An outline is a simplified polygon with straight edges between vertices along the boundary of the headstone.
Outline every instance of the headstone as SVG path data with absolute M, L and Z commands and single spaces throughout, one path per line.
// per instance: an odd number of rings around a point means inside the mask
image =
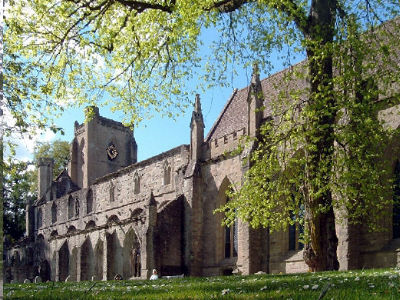
M 266 274 L 266 272 L 260 271 L 259 271 L 254 274 L 256 275 L 262 275 Z
M 28 279 L 26 279 L 25 278 L 24 283 L 30 283 L 32 282 Z
M 41 283 L 42 281 L 41 277 L 40 276 L 36 276 L 34 279 L 34 283 Z
M 237 268 L 233 270 L 232 273 L 234 275 L 241 275 L 242 272 Z

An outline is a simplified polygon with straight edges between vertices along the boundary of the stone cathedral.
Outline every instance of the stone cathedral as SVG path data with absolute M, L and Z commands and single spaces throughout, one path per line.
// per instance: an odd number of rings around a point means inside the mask
M 143 161 L 137 161 L 137 147 L 132 131 L 118 122 L 102 117 L 94 107 L 94 116 L 89 122 L 82 124 L 75 122 L 75 136 L 71 143 L 71 157 L 68 168 L 55 178 L 51 177 L 53 164 L 51 159 L 40 159 L 38 166 L 39 178 L 38 199 L 26 206 L 26 236 L 20 243 L 5 251 L 5 281 L 21 281 L 39 276 L 45 281 L 112 280 L 118 273 L 124 278 L 148 278 L 155 267 L 161 275 L 210 276 L 236 273 L 251 274 L 260 271 L 268 273 L 287 273 L 308 271 L 302 257 L 302 245 L 299 241 L 299 228 L 292 226 L 285 231 L 271 233 L 264 229 L 253 229 L 239 219 L 230 227 L 221 227 L 222 216 L 212 212 L 229 200 L 225 194 L 233 182 L 239 186 L 248 167 L 245 163 L 249 150 L 236 155 L 225 155 L 236 149 L 242 136 L 255 136 L 258 126 L 270 118 L 269 102 L 280 92 L 277 86 L 288 89 L 306 85 L 305 81 L 298 79 L 288 83 L 283 78 L 292 69 L 286 69 L 263 80 L 254 72 L 249 86 L 233 92 L 210 131 L 205 136 L 200 97 L 196 96 L 190 124 L 190 144 L 180 146 Z M 341 269 L 400 266 L 400 241 L 399 212 L 393 208 L 393 219 L 385 220 L 388 231 L 370 234 L 365 228 L 338 222 L 336 229 L 339 240 L 338 255 Z M 400 137 L 396 138 L 387 148 L 385 155 L 389 157 L 394 176 L 400 181 Z M 392 128 L 400 128 L 400 104 L 382 108 L 381 114 Z

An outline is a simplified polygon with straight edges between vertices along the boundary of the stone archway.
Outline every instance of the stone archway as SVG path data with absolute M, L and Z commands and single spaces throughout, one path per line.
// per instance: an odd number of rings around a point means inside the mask
M 51 271 L 49 262 L 46 260 L 42 260 L 39 266 L 39 275 L 44 283 L 45 282 L 49 280 L 50 280 L 51 276 Z
M 59 277 L 59 281 L 65 281 L 69 274 L 69 263 L 70 257 L 69 252 L 68 243 L 66 240 L 63 245 L 61 247 L 59 251 L 58 267 Z
M 83 243 L 81 247 L 81 256 L 80 260 L 81 266 L 81 276 L 80 280 L 82 281 L 87 280 L 91 280 L 91 278 L 94 274 L 94 253 L 90 238 L 88 236 Z
M 140 244 L 136 235 L 133 229 L 134 228 L 130 228 L 125 236 L 123 247 L 123 278 L 126 279 L 133 277 L 141 277 L 141 251 Z

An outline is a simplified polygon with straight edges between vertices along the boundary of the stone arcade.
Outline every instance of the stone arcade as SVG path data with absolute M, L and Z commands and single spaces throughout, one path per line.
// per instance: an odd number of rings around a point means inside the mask
M 241 136 L 247 135 L 254 136 L 257 129 L 269 116 L 269 100 L 278 94 L 276 84 L 283 86 L 283 76 L 291 70 L 285 70 L 260 81 L 258 74 L 253 74 L 250 86 L 240 90 L 235 90 L 208 134 L 204 138 L 204 125 L 199 96 L 196 96 L 190 127 L 190 144 L 180 146 L 146 160 L 136 162 L 137 146 L 132 132 L 120 123 L 102 117 L 95 107 L 93 119 L 85 124 L 75 123 L 75 137 L 71 144 L 71 160 L 67 171 L 62 172 L 56 179 L 52 179 L 52 160 L 41 159 L 38 166 L 39 188 L 37 201 L 27 204 L 25 239 L 5 252 L 5 281 L 22 281 L 40 276 L 42 280 L 112 280 L 118 273 L 124 278 L 149 278 L 152 268 L 158 269 L 161 275 L 177 275 L 204 276 L 236 273 L 249 274 L 262 271 L 269 273 L 306 271 L 307 267 L 302 259 L 302 246 L 298 241 L 299 230 L 294 227 L 282 232 L 268 233 L 266 229 L 253 229 L 239 220 L 231 228 L 221 226 L 221 215 L 213 214 L 214 209 L 227 202 L 226 191 L 232 183 L 239 184 L 248 167 L 244 162 L 244 154 L 230 156 L 224 155 L 237 147 Z M 387 232 L 371 234 L 363 228 L 337 223 L 339 243 L 338 252 L 341 269 L 395 266 L 400 264 L 400 228 L 392 221 L 399 216 L 396 212 L 393 220 L 387 220 Z M 400 140 L 398 136 L 386 150 L 394 173 L 400 176 Z M 399 111 L 399 105 L 384 108 L 381 112 L 390 127 L 399 128 L 400 115 L 388 113 Z M 304 81 L 298 80 L 289 84 L 288 89 L 306 85 Z M 257 110 L 262 104 L 267 108 L 263 111 Z

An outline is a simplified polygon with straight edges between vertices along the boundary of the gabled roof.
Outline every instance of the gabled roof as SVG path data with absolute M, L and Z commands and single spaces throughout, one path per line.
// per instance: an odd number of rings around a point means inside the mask
M 249 87 L 239 90 L 235 89 L 232 94 L 219 116 L 213 125 L 205 140 L 208 142 L 211 140 L 216 139 L 234 131 L 241 129 L 239 128 L 247 127 L 247 99 Z
M 248 123 L 247 101 L 250 90 L 250 85 L 240 90 L 235 89 L 222 111 L 210 130 L 204 142 L 220 138 L 226 135 L 247 127 Z M 307 86 L 306 79 L 300 79 L 295 76 L 289 79 L 285 78 L 288 75 L 294 70 L 299 71 L 306 67 L 306 61 L 303 61 L 289 68 L 285 69 L 266 78 L 261 81 L 261 85 L 263 94 L 265 110 L 264 109 L 263 117 L 265 118 L 271 115 L 271 108 L 269 104 L 272 99 L 277 99 L 280 92 L 288 92 L 303 89 Z

